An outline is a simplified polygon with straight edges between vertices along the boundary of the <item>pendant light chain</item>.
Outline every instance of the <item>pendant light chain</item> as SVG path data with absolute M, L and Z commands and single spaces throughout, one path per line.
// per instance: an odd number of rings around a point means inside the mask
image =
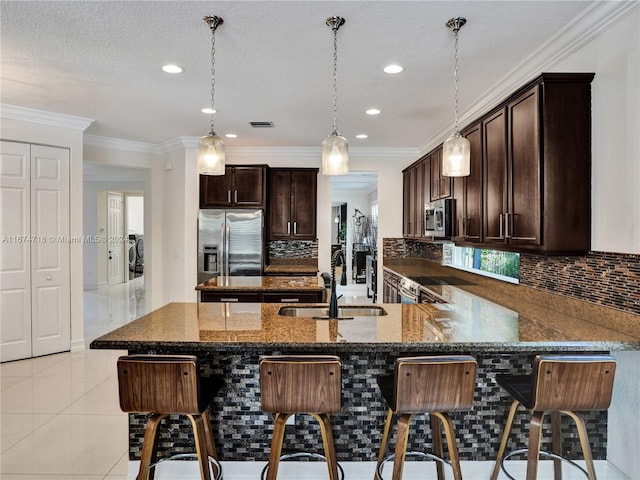
M 459 58 L 458 47 L 458 29 L 455 29 L 454 34 L 455 41 L 455 45 L 454 50 L 455 50 L 454 83 L 455 87 L 454 100 L 454 129 L 455 133 L 459 133 L 458 118 L 459 103 L 458 84 L 458 62 Z
M 211 110 L 212 110 L 210 118 L 210 131 L 214 132 L 215 101 L 215 33 L 216 27 L 212 25 L 211 29 L 212 33 L 211 50 Z
M 333 104 L 333 134 L 337 134 L 337 58 L 337 34 L 338 28 L 334 26 L 333 30 L 334 36 L 334 53 L 333 76 L 333 87 L 334 91 Z

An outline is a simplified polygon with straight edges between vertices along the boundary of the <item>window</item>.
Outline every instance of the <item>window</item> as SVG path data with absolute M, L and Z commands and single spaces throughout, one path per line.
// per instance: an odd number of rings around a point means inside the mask
M 445 244 L 443 247 L 443 264 L 448 266 L 490 277 L 513 283 L 519 283 L 519 267 L 520 253 L 506 252 L 469 247 L 459 247 L 452 244 Z

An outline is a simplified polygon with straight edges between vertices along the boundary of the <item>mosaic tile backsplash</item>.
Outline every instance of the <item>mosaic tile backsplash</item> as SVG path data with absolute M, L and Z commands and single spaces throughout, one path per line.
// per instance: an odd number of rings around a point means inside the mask
M 599 252 L 592 252 L 583 256 L 544 256 L 520 254 L 520 284 L 526 286 L 598 304 L 606 307 L 615 308 L 631 313 L 640 314 L 640 255 Z M 400 238 L 383 238 L 383 253 L 385 258 L 406 258 L 415 257 L 440 262 L 442 258 L 442 245 Z
M 200 358 L 204 375 L 216 374 L 225 377 L 225 385 L 210 407 L 214 436 L 220 459 L 238 461 L 267 461 L 273 427 L 273 415 L 261 412 L 258 365 L 260 353 L 236 354 L 212 354 Z M 375 461 L 380 443 L 387 409 L 376 383 L 377 376 L 391 374 L 396 355 L 372 350 L 342 354 L 342 412 L 331 416 L 338 461 Z M 533 354 L 494 354 L 475 355 L 479 365 L 473 409 L 467 412 L 453 412 L 452 416 L 456 432 L 460 457 L 464 460 L 491 460 L 495 458 L 511 399 L 495 382 L 495 375 L 501 373 L 530 374 Z M 171 416 L 163 422 L 160 431 L 159 458 L 177 453 L 193 452 L 193 437 L 188 420 L 184 417 Z M 321 435 L 316 422 L 309 415 L 296 415 L 295 426 L 287 427 L 284 443 L 283 453 L 301 450 L 322 453 Z M 584 413 L 594 459 L 606 459 L 606 431 L 607 411 Z M 433 449 L 428 415 L 415 415 L 409 435 L 409 449 L 423 451 Z M 147 415 L 134 414 L 129 416 L 130 456 L 132 460 L 139 459 Z M 580 446 L 575 427 L 563 416 L 563 451 L 572 458 L 582 458 Z M 510 438 L 509 449 L 525 447 L 528 429 L 526 412 L 519 409 Z M 549 450 L 551 435 L 548 417 L 545 422 L 543 449 Z M 395 442 L 395 433 L 388 447 L 388 452 L 392 452 Z
M 318 258 L 318 244 L 317 240 L 307 241 L 294 241 L 283 240 L 279 241 L 269 241 L 268 246 L 269 258 Z

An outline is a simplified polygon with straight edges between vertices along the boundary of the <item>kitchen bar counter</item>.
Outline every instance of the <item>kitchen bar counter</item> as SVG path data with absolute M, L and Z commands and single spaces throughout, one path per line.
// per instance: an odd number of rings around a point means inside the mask
M 555 351 L 640 350 L 640 339 L 628 334 L 545 309 L 541 310 L 539 315 L 519 317 L 516 312 L 494 306 L 491 310 L 479 308 L 471 315 L 459 308 L 436 304 L 383 304 L 388 315 L 375 317 L 356 317 L 351 320 L 315 320 L 310 317 L 287 317 L 277 314 L 283 304 L 171 303 L 93 341 L 90 348 L 127 349 L 142 349 L 167 348 L 194 351 L 248 351 L 283 350 L 299 352 L 325 350 L 344 352 L 355 350 L 421 352 L 459 352 L 471 350 L 481 352 L 537 352 L 544 348 Z

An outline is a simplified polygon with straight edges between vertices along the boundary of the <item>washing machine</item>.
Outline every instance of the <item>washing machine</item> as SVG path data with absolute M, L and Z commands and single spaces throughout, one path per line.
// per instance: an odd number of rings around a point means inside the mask
M 136 254 L 136 261 L 134 271 L 136 277 L 143 275 L 144 271 L 144 240 L 143 235 L 136 235 L 136 248 L 135 246 Z
M 129 270 L 129 279 L 135 278 L 135 269 L 137 260 L 136 245 L 136 239 L 137 235 L 133 234 L 129 234 L 128 243 L 128 248 Z

